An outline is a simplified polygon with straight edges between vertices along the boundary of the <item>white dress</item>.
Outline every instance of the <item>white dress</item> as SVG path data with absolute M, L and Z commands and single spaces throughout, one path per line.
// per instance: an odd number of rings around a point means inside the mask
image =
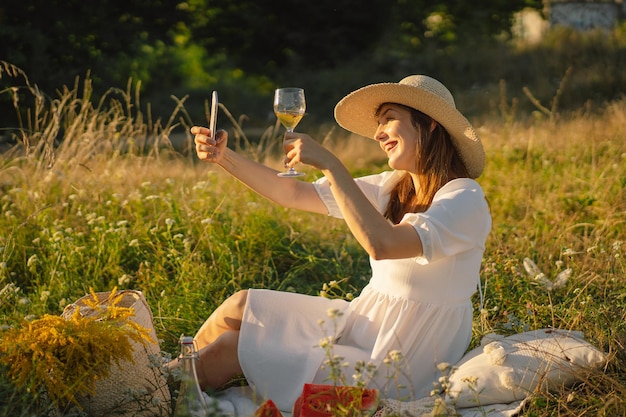
M 472 311 L 471 296 L 476 291 L 485 242 L 491 227 L 491 217 L 481 186 L 473 179 L 455 179 L 437 191 L 430 209 L 423 213 L 409 213 L 401 220 L 414 226 L 423 243 L 423 256 L 397 260 L 370 260 L 373 275 L 358 297 L 350 302 L 286 292 L 253 289 L 249 291 L 239 341 L 238 354 L 243 373 L 259 398 L 270 399 L 283 411 L 290 412 L 305 383 L 332 383 L 328 378 L 328 367 L 323 367 L 326 351 L 318 346 L 322 339 L 333 335 L 333 353 L 348 363 L 348 368 L 342 368 L 347 384 L 351 384 L 355 363 L 360 360 L 377 365 L 378 372 L 368 386 L 380 390 L 381 398 L 413 400 L 428 396 L 439 376 L 436 365 L 445 362 L 453 364 L 460 359 L 468 347 L 472 333 Z M 386 207 L 390 189 L 401 178 L 402 172 L 387 171 L 355 180 L 368 198 L 382 213 Z M 341 216 L 325 177 L 315 183 L 316 189 L 328 208 L 330 216 Z M 385 358 L 393 351 L 402 353 L 402 362 L 397 365 L 385 365 Z M 329 309 L 336 309 L 344 314 L 334 320 L 327 316 Z

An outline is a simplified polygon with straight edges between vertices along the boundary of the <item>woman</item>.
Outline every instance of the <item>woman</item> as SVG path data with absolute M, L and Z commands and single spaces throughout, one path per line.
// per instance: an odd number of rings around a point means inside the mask
M 452 95 L 439 81 L 423 75 L 412 75 L 396 83 L 373 84 L 350 93 L 336 105 L 335 114 L 336 121 L 347 130 L 376 140 L 387 155 L 390 171 L 355 179 L 335 156 L 307 135 L 295 132 L 284 134 L 285 167 L 303 163 L 321 170 L 324 176 L 313 184 L 276 176 L 276 171 L 243 157 L 226 147 L 227 133 L 220 130 L 215 137 L 206 127 L 192 127 L 199 159 L 218 164 L 253 190 L 280 205 L 343 218 L 352 233 L 371 259 L 372 277 L 359 296 L 351 302 L 277 291 L 252 289 L 234 294 L 213 312 L 197 333 L 196 340 L 200 348 L 199 377 L 204 388 L 217 388 L 241 371 L 258 396 L 272 399 L 282 411 L 290 411 L 305 383 L 328 383 L 329 369 L 323 366 L 326 351 L 316 346 L 326 336 L 318 324 L 320 320 L 328 321 L 327 312 L 334 311 L 333 351 L 352 366 L 361 361 L 375 365 L 378 371 L 368 386 L 381 390 L 381 396 L 406 400 L 427 397 L 437 378 L 437 363 L 456 363 L 468 347 L 472 332 L 472 307 L 470 298 L 476 290 L 485 242 L 491 226 L 491 217 L 481 188 L 475 180 L 483 170 L 485 158 L 480 139 L 466 118 L 456 109 Z M 390 366 L 386 360 L 390 353 L 398 361 Z

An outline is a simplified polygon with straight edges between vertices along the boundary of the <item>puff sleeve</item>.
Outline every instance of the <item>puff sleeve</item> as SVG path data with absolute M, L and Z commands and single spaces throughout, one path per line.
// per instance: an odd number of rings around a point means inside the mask
M 407 213 L 400 222 L 411 224 L 420 236 L 423 248 L 423 255 L 416 258 L 416 262 L 424 264 L 432 262 L 464 252 L 476 249 L 484 250 L 485 242 L 491 228 L 491 218 L 486 200 L 483 191 L 476 181 L 464 178 L 454 180 L 448 183 L 437 192 L 429 209 L 422 213 Z

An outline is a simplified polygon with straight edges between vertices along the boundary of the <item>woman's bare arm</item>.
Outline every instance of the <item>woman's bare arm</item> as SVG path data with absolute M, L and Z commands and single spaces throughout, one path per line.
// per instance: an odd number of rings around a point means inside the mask
M 349 173 L 341 163 L 331 164 L 322 171 L 330 183 L 333 194 L 346 222 L 352 233 L 369 255 L 375 259 L 398 259 L 418 256 L 422 255 L 423 249 L 421 240 L 413 226 L 406 224 L 393 225 L 373 206 L 358 187 Z
M 290 166 L 300 162 L 314 166 L 321 170 L 330 183 L 333 195 L 351 232 L 369 255 L 375 259 L 395 259 L 413 257 L 422 255 L 423 249 L 421 239 L 413 226 L 406 224 L 393 225 L 373 206 L 355 182 L 347 169 L 334 154 L 324 148 L 307 135 L 295 132 L 286 134 L 285 146 L 288 164 Z
M 196 149 L 199 159 L 215 163 L 219 165 L 230 174 L 251 189 L 266 198 L 284 207 L 298 209 L 316 213 L 327 214 L 327 209 L 312 184 L 289 178 L 277 177 L 277 171 L 241 155 L 230 149 L 226 145 L 228 135 L 226 131 L 219 131 L 216 140 L 212 139 L 210 129 L 203 127 L 194 126 L 191 131 L 195 136 Z

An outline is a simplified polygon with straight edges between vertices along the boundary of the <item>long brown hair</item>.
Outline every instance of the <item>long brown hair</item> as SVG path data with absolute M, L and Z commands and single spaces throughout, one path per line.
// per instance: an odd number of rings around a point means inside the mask
M 419 179 L 419 192 L 417 192 L 411 175 L 407 172 L 391 191 L 388 205 L 384 216 L 389 219 L 395 224 L 399 223 L 405 214 L 411 212 L 425 212 L 431 204 L 436 192 L 448 182 L 455 178 L 469 177 L 468 171 L 455 148 L 448 132 L 437 122 L 429 116 L 415 109 L 402 105 L 398 105 L 409 111 L 411 115 L 411 120 L 417 131 L 417 172 Z

